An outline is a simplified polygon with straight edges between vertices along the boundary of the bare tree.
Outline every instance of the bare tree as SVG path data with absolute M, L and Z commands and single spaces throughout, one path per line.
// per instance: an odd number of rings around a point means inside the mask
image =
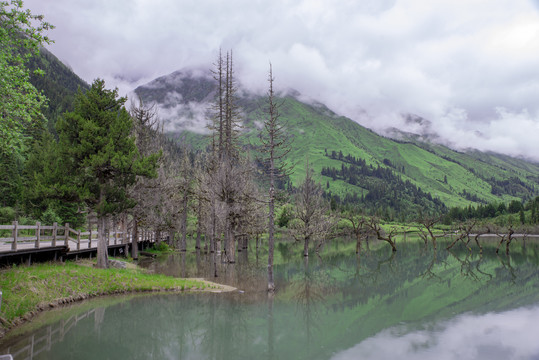
M 141 154 L 146 156 L 157 151 L 162 151 L 161 143 L 154 141 L 159 132 L 159 122 L 155 108 L 146 106 L 139 97 L 137 106 L 132 102 L 129 112 L 133 121 L 133 131 L 137 148 Z M 148 209 L 151 208 L 150 203 L 154 202 L 158 180 L 139 177 L 134 185 L 129 190 L 130 196 L 135 199 L 137 205 L 129 211 L 133 218 L 132 223 L 132 251 L 131 255 L 133 259 L 138 259 L 138 247 L 139 225 L 144 219 L 148 217 Z M 163 159 L 161 157 L 158 170 L 158 178 L 162 177 L 162 169 Z
M 132 256 L 137 259 L 137 243 L 140 225 L 147 229 L 151 229 L 156 232 L 158 243 L 161 239 L 161 234 L 166 232 L 171 233 L 177 225 L 179 216 L 182 212 L 179 206 L 178 195 L 182 171 L 180 165 L 180 158 L 172 154 L 177 151 L 177 147 L 166 138 L 159 127 L 159 121 L 154 107 L 147 107 L 140 99 L 138 105 L 132 104 L 130 112 L 133 119 L 136 144 L 141 154 L 161 153 L 156 179 L 139 178 L 136 184 L 130 189 L 130 193 L 138 204 L 130 212 L 133 218 L 132 222 L 133 234 Z M 182 149 L 185 155 L 186 150 Z
M 351 232 L 356 239 L 356 255 L 360 252 L 362 240 L 368 236 L 367 218 L 362 214 L 354 211 L 351 211 L 341 214 L 341 218 L 348 221 L 352 227 Z
M 397 227 L 392 227 L 389 232 L 385 232 L 381 227 L 379 219 L 375 217 L 371 217 L 366 223 L 366 226 L 372 230 L 376 236 L 378 240 L 386 241 L 392 247 L 392 251 L 395 252 L 397 251 L 396 245 L 394 237 L 397 233 Z
M 260 137 L 263 147 L 265 158 L 262 160 L 266 174 L 269 178 L 268 207 L 268 247 L 268 291 L 273 292 L 275 288 L 273 270 L 274 244 L 275 212 L 275 182 L 277 178 L 282 178 L 290 173 L 290 169 L 288 165 L 284 160 L 285 156 L 290 152 L 290 141 L 285 132 L 285 126 L 280 119 L 279 105 L 276 101 L 273 85 L 274 80 L 271 63 L 270 63 L 268 79 L 269 87 L 267 95 L 267 100 L 266 117 Z
M 426 247 L 429 238 L 432 243 L 434 250 L 438 249 L 437 248 L 437 239 L 448 235 L 447 233 L 437 234 L 434 233 L 434 228 L 439 221 L 440 221 L 441 217 L 421 217 L 418 221 L 424 228 L 418 228 L 420 237 L 424 240 Z
M 498 253 L 500 247 L 505 240 L 506 244 L 506 254 L 509 254 L 509 248 L 511 241 L 512 243 L 514 231 L 512 225 L 508 227 L 506 232 L 500 231 L 501 230 L 496 231 L 496 235 L 500 238 L 500 241 L 496 249 L 496 253 Z
M 296 206 L 295 209 L 295 216 L 297 221 L 294 221 L 291 227 L 293 237 L 298 241 L 304 241 L 304 249 L 303 256 L 309 256 L 309 245 L 310 241 L 322 240 L 329 235 L 336 222 L 330 215 L 330 207 L 327 201 L 323 197 L 323 191 L 321 186 L 313 180 L 313 173 L 307 161 L 306 168 L 306 177 L 299 187 L 295 197 Z
M 214 108 L 214 113 L 210 127 L 212 131 L 212 151 L 215 161 L 212 165 L 213 174 L 212 181 L 213 202 L 221 202 L 226 218 L 224 230 L 225 249 L 226 261 L 235 263 L 235 240 L 234 235 L 237 229 L 237 202 L 241 196 L 241 191 L 238 187 L 245 169 L 242 165 L 243 160 L 239 156 L 238 136 L 240 125 L 240 119 L 236 96 L 237 91 L 234 76 L 232 52 L 227 52 L 225 60 L 220 52 L 213 73 L 218 86 Z M 216 226 L 216 211 L 213 215 L 213 227 Z M 213 210 L 219 207 L 217 203 L 212 203 Z
M 187 151 L 185 149 L 180 163 L 180 175 L 177 182 L 178 188 L 178 195 L 180 199 L 180 209 L 181 213 L 180 220 L 180 233 L 179 250 L 183 252 L 187 251 L 187 223 L 189 206 L 189 201 L 193 192 L 193 166 L 190 161 Z
M 196 238 L 195 249 L 197 250 L 201 249 L 201 238 L 203 233 L 207 233 L 205 218 L 208 216 L 208 206 L 209 202 L 208 193 L 204 185 L 204 178 L 205 170 L 204 166 L 205 158 L 203 154 L 200 154 L 195 157 L 193 172 L 193 197 L 195 201 L 194 207 L 193 209 L 197 219 Z M 205 241 L 205 251 L 208 252 L 208 245 Z M 205 239 L 207 241 L 206 236 Z

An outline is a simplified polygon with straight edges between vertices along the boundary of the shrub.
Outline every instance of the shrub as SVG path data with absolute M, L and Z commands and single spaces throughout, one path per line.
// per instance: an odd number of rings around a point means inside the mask
M 62 220 L 52 207 L 49 205 L 46 211 L 42 214 L 40 219 L 43 225 L 51 225 L 56 222 L 56 223 L 61 224 Z
M 4 207 L 0 208 L 0 224 L 10 224 L 14 221 L 15 221 L 16 216 L 16 212 L 14 208 L 10 207 Z
M 277 223 L 279 227 L 288 227 L 288 225 L 290 221 L 294 217 L 294 213 L 292 205 L 288 204 L 287 204 L 283 206 L 279 215 L 277 218 Z
M 169 245 L 163 241 L 158 244 L 154 244 L 153 249 L 157 251 L 163 252 L 167 252 L 171 251 Z

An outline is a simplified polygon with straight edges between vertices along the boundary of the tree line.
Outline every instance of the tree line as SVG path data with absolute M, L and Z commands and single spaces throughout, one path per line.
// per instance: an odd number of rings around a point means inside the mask
M 2 102 L 2 169 L 10 170 L 2 173 L 2 222 L 23 215 L 48 222 L 69 222 L 73 228 L 91 220 L 98 229 L 97 267 L 108 268 L 106 239 L 103 235 L 110 227 L 131 226 L 136 240 L 138 227 L 168 234 L 169 243 L 180 251 L 187 251 L 188 225 L 195 225 L 196 248 L 212 253 L 214 263 L 218 254 L 223 262 L 234 263 L 237 252 L 247 248 L 249 239 L 258 239 L 262 233 L 269 233 L 268 276 L 268 292 L 275 289 L 272 270 L 276 200 L 280 198 L 277 186 L 288 180 L 291 169 L 284 160 L 291 146 L 279 114 L 280 105 L 275 94 L 273 72 L 270 64 L 267 98 L 263 106 L 264 124 L 259 136 L 260 142 L 251 150 L 240 141 L 242 120 L 238 103 L 232 51 L 218 54 L 213 71 L 216 87 L 215 98 L 208 116 L 211 141 L 207 149 L 197 152 L 167 138 L 154 108 L 138 100 L 127 106 L 127 98 L 119 96 L 117 89 L 109 90 L 103 80 L 97 78 L 89 88 L 79 88 L 73 99 L 61 96 L 61 106 L 55 106 L 48 119 L 44 116 L 46 99 L 30 82 L 29 58 L 16 55 L 27 50 L 36 50 L 49 39 L 42 33 L 52 27 L 44 22 L 35 29 L 31 21 L 43 21 L 42 16 L 34 16 L 22 8 L 22 2 L 1 3 L 0 21 L 14 29 L 10 34 L 1 33 L 3 59 L 9 58 L 2 66 L 13 72 L 22 71 L 23 77 L 2 77 L 10 84 L 8 102 Z M 328 202 L 323 198 L 321 186 L 313 181 L 312 171 L 308 170 L 295 195 L 294 221 L 290 224 L 292 235 L 306 244 L 304 256 L 308 256 L 309 242 L 317 239 L 331 224 Z M 31 42 L 18 42 L 22 33 L 30 34 Z M 132 256 L 137 257 L 135 243 Z
M 423 190 L 408 180 L 403 180 L 401 176 L 396 174 L 391 167 L 395 167 L 389 160 L 385 159 L 384 164 L 389 167 L 375 166 L 366 163 L 364 159 L 357 158 L 349 154 L 343 155 L 342 151 L 332 151 L 328 153 L 326 149 L 326 157 L 341 161 L 340 168 L 327 166 L 322 168 L 321 175 L 344 181 L 358 189 L 354 194 L 348 194 L 344 196 L 332 195 L 335 202 L 341 207 L 360 204 L 365 212 L 378 215 L 388 220 L 412 220 L 421 213 L 442 214 L 448 210 L 440 199 Z M 361 191 L 361 196 L 356 194 Z
M 527 224 L 532 225 L 539 224 L 539 197 L 536 197 L 524 203 L 518 200 L 513 200 L 506 204 L 502 202 L 497 203 L 479 204 L 475 206 L 469 205 L 465 207 L 452 207 L 444 216 L 444 222 L 448 224 L 453 222 L 473 220 L 474 219 L 480 220 L 487 219 L 492 219 L 498 217 L 502 217 L 505 215 L 513 216 L 514 222 L 518 222 L 523 225 Z
M 2 107 L 2 118 L 8 119 L 1 135 L 2 177 L 0 186 L 4 192 L 0 217 L 2 221 L 21 213 L 45 222 L 68 222 L 75 228 L 92 218 L 99 231 L 98 266 L 108 267 L 105 238 L 101 236 L 107 228 L 121 225 L 132 227 L 135 237 L 139 226 L 169 236 L 169 244 L 180 251 L 186 251 L 188 236 L 195 237 L 195 248 L 213 254 L 211 261 L 235 262 L 237 252 L 247 249 L 249 240 L 254 239 L 258 245 L 262 234 L 268 234 L 268 291 L 274 291 L 273 260 L 276 224 L 287 227 L 291 237 L 304 244 L 304 257 L 314 245 L 317 250 L 331 237 L 347 233 L 356 236 L 359 251 L 362 239 L 370 235 L 387 242 L 395 252 L 397 227 L 383 230 L 379 218 L 411 220 L 423 219 L 426 239 L 436 242 L 429 216 L 438 216 L 446 211 L 444 203 L 392 171 L 399 166 L 386 159 L 386 167 L 367 165 L 365 160 L 333 151 L 325 155 L 341 161 L 341 168 L 323 167 L 322 175 L 341 180 L 366 191 L 366 195 L 333 195 L 314 180 L 314 172 L 307 161 L 305 176 L 295 189 L 291 187 L 289 176 L 293 170 L 286 161 L 291 145 L 286 123 L 280 119 L 280 103 L 274 89 L 273 68 L 269 66 L 268 89 L 262 109 L 263 119 L 258 143 L 245 145 L 242 139 L 242 112 L 238 103 L 238 94 L 232 50 L 223 54 L 219 52 L 212 71 L 216 87 L 214 101 L 207 115 L 210 134 L 209 146 L 204 151 L 193 151 L 188 146 L 169 139 L 164 132 L 155 108 L 139 99 L 127 106 L 127 98 L 119 96 L 117 89 L 109 90 L 103 80 L 97 78 L 88 89 L 80 88 L 66 108 L 54 121 L 54 126 L 47 126 L 42 107 L 45 100 L 24 102 L 25 89 L 31 86 L 25 60 L 21 60 L 20 69 L 26 69 L 26 77 L 6 81 L 19 81 L 22 87 L 12 86 L 10 101 L 18 105 Z M 451 211 L 452 220 L 462 221 L 492 213 L 492 205 L 480 205 Z M 539 218 L 539 200 L 528 205 L 531 219 Z M 40 35 L 34 39 L 36 44 L 46 43 L 46 37 Z M 513 211 L 518 205 L 512 201 L 504 211 Z M 1 38 L 10 48 L 21 45 L 14 40 L 10 43 Z M 278 214 L 277 209 L 282 202 L 287 203 Z M 132 257 L 138 257 L 134 245 Z M 25 27 L 18 23 L 18 33 Z M 31 15 L 16 7 L 21 14 Z M 499 204 L 494 211 L 503 211 Z M 43 25 L 41 32 L 51 27 Z

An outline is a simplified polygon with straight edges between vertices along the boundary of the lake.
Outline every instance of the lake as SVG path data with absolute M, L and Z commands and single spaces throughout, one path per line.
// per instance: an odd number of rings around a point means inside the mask
M 304 259 L 299 244 L 281 243 L 276 246 L 275 276 L 277 293 L 269 297 L 265 291 L 267 255 L 261 250 L 258 257 L 254 250 L 240 253 L 236 264 L 226 265 L 218 262 L 215 269 L 209 256 L 192 253 L 167 255 L 154 260 L 144 260 L 145 267 L 174 276 L 203 277 L 237 287 L 238 291 L 231 293 L 173 293 L 100 298 L 46 313 L 0 342 L 0 354 L 11 353 L 17 359 L 372 359 L 539 359 L 539 248 L 537 243 L 517 241 L 512 244 L 510 256 L 494 254 L 494 246 L 486 246 L 482 257 L 474 246 L 471 252 L 461 246 L 448 251 L 440 244 L 437 252 L 417 241 L 398 242 L 399 251 L 393 254 L 386 243 L 373 243 L 357 257 L 353 242 L 339 241 L 326 245 L 321 254 Z

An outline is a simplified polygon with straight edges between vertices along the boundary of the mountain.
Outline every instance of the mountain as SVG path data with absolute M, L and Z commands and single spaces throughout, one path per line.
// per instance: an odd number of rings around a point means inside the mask
M 72 110 L 74 96 L 79 88 L 83 90 L 89 89 L 89 85 L 73 72 L 69 67 L 64 64 L 53 54 L 45 48 L 41 48 L 39 54 L 32 57 L 27 65 L 31 71 L 30 82 L 50 100 L 47 108 L 43 112 L 45 116 L 49 121 L 48 127 L 51 132 L 55 133 L 54 126 L 58 117 L 64 112 Z M 33 73 L 35 69 L 40 69 L 44 71 L 44 75 L 37 75 Z
M 459 152 L 435 143 L 432 138 L 412 134 L 394 133 L 396 139 L 381 136 L 348 118 L 340 116 L 320 103 L 303 101 L 297 91 L 281 95 L 281 117 L 287 124 L 289 134 L 293 139 L 292 151 L 288 155 L 288 161 L 296 166 L 290 181 L 296 186 L 304 176 L 305 164 L 307 159 L 328 194 L 342 202 L 358 202 L 368 209 L 389 212 L 397 214 L 413 211 L 443 211 L 448 207 L 484 203 L 523 201 L 539 195 L 539 164 L 498 154 L 475 151 Z M 147 103 L 155 103 L 159 109 L 159 114 L 171 135 L 178 138 L 196 148 L 203 148 L 210 140 L 205 134 L 206 112 L 211 105 L 215 88 L 211 74 L 198 70 L 181 70 L 154 80 L 134 90 Z M 240 87 L 238 101 L 243 113 L 243 131 L 246 148 L 258 144 L 257 135 L 264 115 L 261 110 L 265 98 Z M 426 126 L 432 126 L 426 120 L 410 116 L 409 121 L 420 121 Z

